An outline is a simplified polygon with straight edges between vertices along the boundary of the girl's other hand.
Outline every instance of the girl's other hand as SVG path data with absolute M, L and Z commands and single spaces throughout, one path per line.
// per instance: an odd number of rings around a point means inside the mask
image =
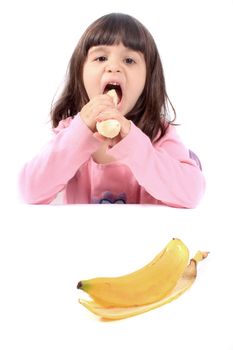
M 96 96 L 87 103 L 81 110 L 79 114 L 84 123 L 85 123 L 92 132 L 95 132 L 96 128 L 97 117 L 103 112 L 110 109 L 114 107 L 113 99 L 109 96 L 106 94 L 102 95 L 100 95 Z

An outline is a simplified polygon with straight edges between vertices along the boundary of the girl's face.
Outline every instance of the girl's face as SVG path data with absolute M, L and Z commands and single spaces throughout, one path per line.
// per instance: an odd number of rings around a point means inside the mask
M 127 48 L 122 44 L 109 46 L 107 45 L 95 46 L 90 48 L 83 68 L 83 80 L 86 91 L 89 98 L 90 99 L 98 95 L 106 93 L 111 89 L 115 87 L 118 95 L 118 109 L 124 116 L 133 108 L 142 92 L 145 85 L 146 77 L 146 65 L 144 55 L 140 52 Z

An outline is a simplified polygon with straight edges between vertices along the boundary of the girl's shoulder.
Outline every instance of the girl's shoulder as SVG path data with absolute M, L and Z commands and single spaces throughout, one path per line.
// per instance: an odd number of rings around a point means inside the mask
M 57 134 L 64 129 L 68 127 L 71 123 L 73 119 L 73 117 L 68 117 L 65 119 L 60 120 L 60 121 L 57 127 L 55 128 L 53 128 L 53 132 L 56 134 Z
M 167 139 L 172 138 L 178 138 L 178 135 L 176 129 L 176 125 L 173 124 L 165 121 L 163 126 L 165 130 L 165 132 L 163 136 L 161 136 L 161 128 L 158 132 L 152 143 L 154 144 L 155 143 L 162 142 Z

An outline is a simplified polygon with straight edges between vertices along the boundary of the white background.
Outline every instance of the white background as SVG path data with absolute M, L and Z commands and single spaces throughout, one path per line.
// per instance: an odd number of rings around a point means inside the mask
M 181 349 L 233 349 L 231 330 L 233 306 L 231 281 L 232 277 L 231 245 L 233 230 L 231 215 L 232 187 L 232 85 L 233 77 L 232 64 L 233 2 L 229 0 L 170 1 L 166 0 L 136 2 L 132 1 L 90 1 L 81 3 L 77 1 L 23 1 L 3 1 L 0 6 L 1 63 L 0 67 L 1 109 L 1 188 L 0 295 L 1 349 L 75 349 L 79 348 L 124 349 L 169 349 L 173 347 Z M 178 130 L 185 144 L 198 154 L 201 159 L 207 183 L 206 194 L 198 208 L 191 210 L 144 206 L 28 206 L 20 202 L 17 190 L 17 175 L 24 162 L 38 152 L 50 138 L 49 110 L 53 98 L 63 82 L 68 62 L 80 36 L 89 24 L 97 18 L 109 12 L 123 12 L 133 15 L 146 25 L 155 38 L 163 63 L 168 93 L 177 111 L 179 125 Z M 180 237 L 189 246 L 191 256 L 198 249 L 210 250 L 211 255 L 199 265 L 198 278 L 191 290 L 173 303 L 143 315 L 119 322 L 101 323 L 77 302 L 81 292 L 76 290 L 76 284 L 80 279 L 105 275 L 118 275 L 132 271 L 148 262 L 173 236 Z

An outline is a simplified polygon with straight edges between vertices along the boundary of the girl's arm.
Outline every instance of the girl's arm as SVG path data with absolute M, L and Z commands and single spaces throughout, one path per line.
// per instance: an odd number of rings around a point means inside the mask
M 60 122 L 61 126 L 65 122 L 68 126 L 58 132 L 39 155 L 25 165 L 20 175 L 20 182 L 19 184 L 23 199 L 28 203 L 35 204 L 45 204 L 50 203 L 65 186 L 68 182 L 75 174 L 82 164 L 86 162 L 94 151 L 99 147 L 100 142 L 92 136 L 94 135 L 78 115 L 75 119 L 69 118 L 67 120 Z
M 129 167 L 137 180 L 140 186 L 154 198 L 165 204 L 176 207 L 194 208 L 198 204 L 205 190 L 205 183 L 203 175 L 198 165 L 189 155 L 189 151 L 181 142 L 173 126 L 170 125 L 165 135 L 156 143 L 152 144 L 150 140 L 141 130 L 131 123 L 131 128 L 129 134 L 112 148 L 108 153 L 122 162 Z

